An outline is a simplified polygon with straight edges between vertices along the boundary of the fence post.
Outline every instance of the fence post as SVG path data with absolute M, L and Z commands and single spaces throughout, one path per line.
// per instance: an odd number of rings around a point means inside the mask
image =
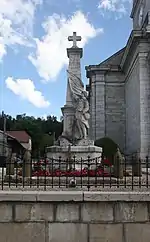
M 135 152 L 137 153 L 132 157 L 132 175 L 135 176 L 139 177 L 142 176 L 141 161 L 139 152 Z
M 119 149 L 118 147 L 115 155 L 114 158 L 114 176 L 117 178 L 123 179 L 123 158 L 119 150 Z
M 10 149 L 7 157 L 6 160 L 6 176 L 14 175 L 14 165 L 16 154 L 11 152 L 11 151 Z
M 26 177 L 31 177 L 31 169 L 32 171 L 31 164 L 31 154 L 29 150 L 26 150 L 23 158 L 23 164 L 24 162 L 23 171 L 23 176 Z

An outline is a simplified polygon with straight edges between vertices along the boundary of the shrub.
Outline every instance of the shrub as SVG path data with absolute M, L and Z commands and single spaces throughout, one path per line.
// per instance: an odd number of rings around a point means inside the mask
M 99 139 L 95 141 L 95 145 L 101 147 L 102 147 L 103 151 L 103 157 L 107 157 L 112 164 L 113 164 L 113 160 L 114 154 L 115 154 L 118 147 L 118 146 L 114 141 L 107 137 L 106 137 Z

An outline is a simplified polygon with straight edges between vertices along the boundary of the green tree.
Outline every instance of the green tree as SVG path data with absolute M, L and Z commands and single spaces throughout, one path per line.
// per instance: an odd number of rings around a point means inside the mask
M 40 118 L 36 118 L 32 116 L 28 116 L 25 114 L 21 114 L 16 116 L 16 118 L 11 117 L 10 115 L 6 115 L 6 120 L 7 118 L 6 125 L 6 130 L 24 130 L 28 132 L 32 139 L 32 140 L 33 155 L 35 156 L 40 153 L 43 154 L 46 145 L 51 146 L 53 143 L 53 138 L 49 135 L 55 133 L 56 139 L 59 137 L 62 132 L 62 122 L 58 121 L 56 117 L 54 116 L 49 116 L 45 119 Z M 3 130 L 3 118 L 0 114 L 0 130 Z
M 40 152 L 42 156 L 43 156 L 45 152 L 45 148 L 53 145 L 53 135 L 45 134 L 43 134 L 42 137 L 40 144 Z

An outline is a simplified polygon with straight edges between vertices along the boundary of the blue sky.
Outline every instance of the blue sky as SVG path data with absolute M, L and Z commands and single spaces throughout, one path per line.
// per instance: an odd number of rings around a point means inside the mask
M 65 104 L 67 78 L 66 77 L 66 70 L 68 62 L 66 48 L 71 46 L 67 40 L 67 36 L 72 34 L 73 31 L 82 36 L 82 42 L 77 45 L 84 48 L 84 54 L 82 60 L 82 77 L 85 84 L 89 81 L 86 79 L 85 66 L 99 63 L 123 47 L 126 43 L 132 28 L 132 22 L 130 15 L 132 4 L 130 0 L 36 0 L 0 0 L 0 98 L 0 111 L 4 110 L 8 114 L 13 115 L 26 113 L 27 115 L 38 116 L 55 115 L 59 118 L 61 114 L 60 108 Z

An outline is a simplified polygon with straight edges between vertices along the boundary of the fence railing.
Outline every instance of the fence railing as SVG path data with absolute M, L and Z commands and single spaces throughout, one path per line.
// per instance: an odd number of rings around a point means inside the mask
M 89 158 L 85 160 L 82 159 L 78 160 L 74 157 L 73 159 L 68 159 L 64 160 L 60 158 L 58 159 L 35 159 L 31 161 L 25 162 L 7 162 L 6 165 L 0 168 L 0 190 L 11 189 L 36 189 L 49 190 L 54 189 L 58 190 L 69 189 L 97 190 L 109 189 L 114 190 L 138 190 L 144 189 L 149 190 L 150 186 L 150 173 L 149 158 L 147 157 L 143 160 L 136 160 L 133 158 L 130 164 L 119 160 L 112 164 L 106 159 L 102 161 L 100 157 L 93 159 Z

